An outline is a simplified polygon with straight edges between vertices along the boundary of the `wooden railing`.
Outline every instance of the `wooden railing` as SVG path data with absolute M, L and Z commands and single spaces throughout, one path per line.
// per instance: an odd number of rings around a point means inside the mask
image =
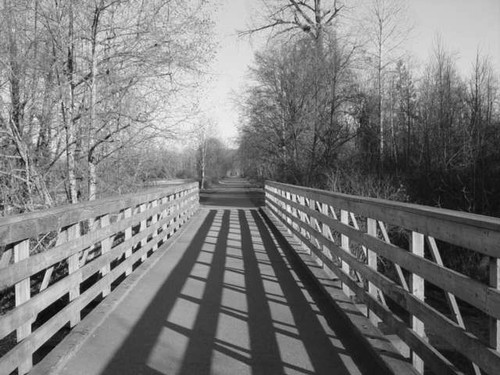
M 368 315 L 375 324 L 381 321 L 401 338 L 411 350 L 413 365 L 423 374 L 424 365 L 436 374 L 455 374 L 461 371 L 435 347 L 436 335 L 456 352 L 460 353 L 472 363 L 471 369 L 478 375 L 482 370 L 491 375 L 500 374 L 500 219 L 448 210 L 334 193 L 267 181 L 265 188 L 267 207 L 305 247 L 314 253 L 318 260 L 338 277 L 346 294 L 354 295 L 366 305 Z M 489 275 L 489 285 L 443 265 L 439 249 L 446 247 L 450 258 L 456 252 L 471 250 L 480 254 L 486 262 Z M 491 337 L 480 338 L 469 330 L 462 316 L 457 298 L 473 306 L 478 316 L 483 315 Z M 441 299 L 448 302 L 451 310 L 438 309 L 424 291 L 425 283 L 432 283 L 432 290 L 441 292 Z M 385 265 L 385 272 L 379 272 L 380 265 Z M 390 273 L 387 264 L 394 265 Z
M 198 207 L 198 183 L 190 183 L 142 193 L 66 206 L 39 212 L 0 219 L 0 307 L 0 349 L 3 353 L 0 358 L 0 374 L 9 374 L 17 368 L 19 374 L 24 374 L 32 368 L 34 353 L 62 329 L 75 326 L 93 303 L 109 294 L 117 281 L 128 275 L 161 245 L 191 217 Z

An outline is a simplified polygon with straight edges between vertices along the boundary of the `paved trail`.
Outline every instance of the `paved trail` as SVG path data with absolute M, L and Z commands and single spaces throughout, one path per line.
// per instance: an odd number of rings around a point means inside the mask
M 185 375 L 212 374 L 242 375 L 247 374 L 340 374 L 377 373 L 374 368 L 363 362 L 364 354 L 356 351 L 348 341 L 339 339 L 342 328 L 327 322 L 321 308 L 320 300 L 291 266 L 280 244 L 257 206 L 263 203 L 263 191 L 253 188 L 245 180 L 231 179 L 201 196 L 202 208 L 175 243 L 157 259 L 155 264 L 146 272 L 73 356 L 66 363 L 60 373 L 69 375 L 118 374 L 181 374 Z

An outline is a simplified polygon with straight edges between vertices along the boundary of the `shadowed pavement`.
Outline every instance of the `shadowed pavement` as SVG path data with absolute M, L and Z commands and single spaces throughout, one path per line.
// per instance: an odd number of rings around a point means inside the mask
M 293 268 L 283 248 L 256 205 L 263 204 L 263 191 L 251 187 L 245 180 L 231 179 L 225 181 L 218 187 L 201 195 L 202 208 L 179 239 L 140 280 L 65 365 L 60 373 L 73 375 L 82 374 L 184 374 L 347 374 L 378 373 L 366 360 L 362 352 L 355 353 L 355 344 L 325 315 L 318 295 Z

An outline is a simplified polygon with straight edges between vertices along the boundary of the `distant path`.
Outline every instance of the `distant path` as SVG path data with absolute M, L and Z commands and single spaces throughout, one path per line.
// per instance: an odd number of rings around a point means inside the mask
M 223 180 L 209 189 L 200 191 L 200 203 L 208 207 L 219 207 L 256 208 L 265 205 L 263 190 L 251 184 L 248 180 L 241 178 L 228 178 Z
M 204 205 L 174 245 L 160 255 L 161 249 L 152 257 L 153 266 L 144 271 L 136 283 L 125 291 L 116 291 L 127 296 L 118 301 L 106 318 L 67 362 L 59 373 L 71 375 L 124 374 L 240 375 L 319 374 L 348 374 L 377 373 L 377 368 L 366 362 L 366 356 L 353 345 L 340 338 L 334 323 L 329 325 L 321 309 L 321 300 L 295 272 L 281 246 L 258 207 L 263 201 L 262 190 L 254 188 L 244 179 L 227 179 L 209 191 L 203 192 L 201 200 Z

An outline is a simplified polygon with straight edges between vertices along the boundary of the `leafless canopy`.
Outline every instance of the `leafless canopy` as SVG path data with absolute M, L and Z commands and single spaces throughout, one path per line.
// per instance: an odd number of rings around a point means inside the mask
M 270 29 L 277 35 L 285 33 L 294 30 L 301 30 L 310 35 L 315 39 L 319 39 L 323 28 L 332 24 L 335 19 L 345 6 L 338 0 L 326 1 L 327 5 L 323 0 L 305 0 L 301 1 L 293 0 L 261 0 L 264 8 L 266 9 L 266 22 L 262 25 L 240 32 L 240 35 L 250 35 L 261 31 Z

